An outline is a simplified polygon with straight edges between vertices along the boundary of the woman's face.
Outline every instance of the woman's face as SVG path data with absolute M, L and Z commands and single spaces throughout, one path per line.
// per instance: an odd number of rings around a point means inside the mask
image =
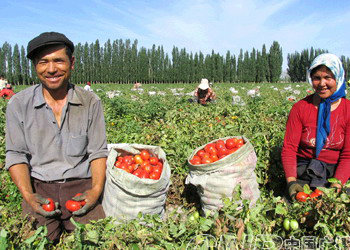
M 329 97 L 333 95 L 332 94 L 336 92 L 337 88 L 336 80 L 335 79 L 334 74 L 330 71 L 328 67 L 324 66 L 320 66 L 311 76 L 312 84 L 316 94 L 320 97 L 320 98 L 325 99 Z

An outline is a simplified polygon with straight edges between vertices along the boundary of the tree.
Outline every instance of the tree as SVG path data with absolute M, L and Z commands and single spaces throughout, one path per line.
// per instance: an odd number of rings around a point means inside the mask
M 269 58 L 269 66 L 270 78 L 270 82 L 276 82 L 280 80 L 280 78 L 282 71 L 282 66 L 283 60 L 282 49 L 278 43 L 277 41 L 274 41 L 270 48 L 269 53 L 268 60 Z
M 21 61 L 22 77 L 23 81 L 22 82 L 23 84 L 27 84 L 30 83 L 29 65 L 29 62 L 27 58 L 26 59 L 26 54 L 25 49 L 22 45 L 21 47 L 21 53 L 20 51 L 21 57 Z

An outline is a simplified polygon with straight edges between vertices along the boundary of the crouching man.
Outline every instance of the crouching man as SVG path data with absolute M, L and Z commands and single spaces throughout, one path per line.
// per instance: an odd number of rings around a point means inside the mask
M 77 86 L 73 85 L 69 81 L 74 65 L 75 59 L 73 55 L 74 45 L 65 35 L 54 32 L 44 32 L 30 41 L 27 48 L 27 56 L 35 66 L 36 73 L 41 83 L 23 90 L 12 97 L 8 104 L 6 114 L 6 167 L 22 195 L 23 199 L 22 205 L 23 215 L 28 214 L 37 221 L 38 226 L 46 225 L 48 229 L 48 239 L 57 242 L 63 230 L 70 231 L 74 230 L 74 226 L 70 221 L 71 216 L 76 222 L 85 223 L 105 217 L 100 198 L 105 182 L 105 175 L 107 150 L 103 110 L 100 99 L 93 92 L 88 92 Z M 66 201 L 72 199 L 85 202 L 82 208 L 72 213 L 65 208 Z M 56 205 L 55 210 L 50 212 L 43 209 L 41 205 L 49 203 L 48 198 L 52 198 Z M 77 193 L 83 194 L 74 198 Z

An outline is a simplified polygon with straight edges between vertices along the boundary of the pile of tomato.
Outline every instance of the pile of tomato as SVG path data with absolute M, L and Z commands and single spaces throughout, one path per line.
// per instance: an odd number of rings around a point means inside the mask
M 209 164 L 217 161 L 225 157 L 230 154 L 234 153 L 237 150 L 244 145 L 244 140 L 242 139 L 234 138 L 230 138 L 225 141 L 221 140 L 217 140 L 216 142 L 207 144 L 205 147 L 197 152 L 190 161 L 191 165 Z
M 141 150 L 140 154 L 135 155 L 131 155 L 119 156 L 116 161 L 114 165 L 115 167 L 123 170 L 136 176 L 140 178 L 152 179 L 157 180 L 160 178 L 163 168 L 163 164 L 161 160 L 157 156 L 153 155 L 147 150 Z
M 309 199 L 313 200 L 322 195 L 323 193 L 322 191 L 316 188 L 311 194 L 308 194 L 304 192 L 298 192 L 296 195 L 296 199 L 300 202 L 305 202 Z

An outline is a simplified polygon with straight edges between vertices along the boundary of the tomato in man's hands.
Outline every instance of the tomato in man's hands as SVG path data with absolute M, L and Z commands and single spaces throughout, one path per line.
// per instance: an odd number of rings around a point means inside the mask
M 304 192 L 298 192 L 296 196 L 296 199 L 301 202 L 306 202 L 306 201 L 309 196 L 309 195 Z
M 65 204 L 66 207 L 68 211 L 73 212 L 74 212 L 80 209 L 82 206 L 81 202 L 72 200 L 68 200 Z
M 46 199 L 50 201 L 49 202 L 48 204 L 43 204 L 42 207 L 45 211 L 50 212 L 54 211 L 55 209 L 55 204 L 53 200 L 54 199 L 48 198 Z

